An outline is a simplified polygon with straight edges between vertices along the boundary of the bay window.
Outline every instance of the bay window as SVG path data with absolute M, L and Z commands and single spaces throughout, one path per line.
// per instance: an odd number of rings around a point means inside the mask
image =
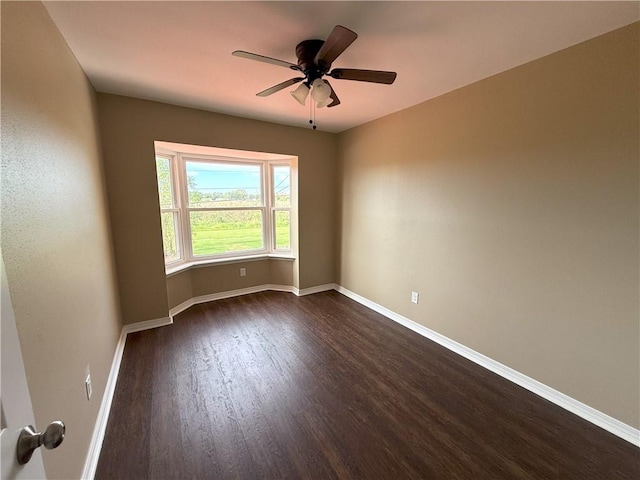
M 291 164 L 285 160 L 267 160 L 157 151 L 156 164 L 165 264 L 170 265 L 188 262 L 275 253 L 288 254 L 291 250 L 291 221 L 292 203 Z

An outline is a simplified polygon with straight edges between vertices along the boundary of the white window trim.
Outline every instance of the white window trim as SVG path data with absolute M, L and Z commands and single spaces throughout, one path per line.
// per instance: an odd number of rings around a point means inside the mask
M 293 224 L 291 217 L 293 211 L 293 207 L 292 203 L 293 199 L 292 184 L 293 179 L 292 166 L 291 162 L 275 161 L 269 161 L 268 165 L 268 180 L 270 188 L 269 208 L 267 211 L 270 217 L 270 222 L 269 226 L 271 229 L 269 236 L 271 244 L 271 248 L 270 252 L 278 254 L 279 253 L 290 253 L 292 248 L 291 244 L 292 240 L 292 233 L 291 228 Z M 288 207 L 276 206 L 275 195 L 276 194 L 275 190 L 274 169 L 279 166 L 286 166 L 289 168 L 290 182 L 290 203 Z M 285 249 L 277 248 L 276 231 L 274 227 L 276 223 L 275 214 L 278 211 L 288 211 L 290 219 L 289 228 L 289 248 Z
M 171 152 L 156 152 L 156 156 L 169 160 L 169 174 L 171 183 L 173 208 L 164 208 L 160 205 L 160 213 L 173 213 L 174 218 L 175 238 L 178 259 L 170 262 L 165 262 L 165 265 L 171 265 L 183 262 L 184 254 L 184 242 L 181 233 L 181 212 L 179 206 L 179 197 L 176 191 L 176 186 L 178 183 L 177 170 L 175 160 L 175 153 Z
M 156 156 L 169 159 L 174 206 L 171 210 L 161 208 L 160 212 L 175 212 L 177 219 L 176 244 L 180 258 L 171 262 L 165 262 L 165 269 L 168 276 L 193 267 L 200 267 L 213 264 L 217 265 L 245 261 L 253 261 L 268 258 L 282 260 L 295 260 L 291 246 L 293 218 L 290 224 L 289 231 L 290 245 L 288 249 L 277 249 L 275 233 L 275 211 L 290 211 L 290 219 L 294 212 L 293 195 L 291 197 L 291 204 L 287 207 L 276 207 L 273 180 L 273 169 L 277 166 L 286 166 L 290 168 L 291 182 L 293 181 L 293 161 L 281 159 L 275 160 L 200 154 L 179 152 L 156 146 Z M 188 160 L 223 163 L 236 163 L 260 165 L 263 205 L 258 207 L 196 208 L 188 206 L 188 187 L 186 176 L 186 164 Z M 217 210 L 257 210 L 262 212 L 263 226 L 263 240 L 264 248 L 239 252 L 202 256 L 194 256 L 192 251 L 191 230 L 189 211 L 215 211 Z

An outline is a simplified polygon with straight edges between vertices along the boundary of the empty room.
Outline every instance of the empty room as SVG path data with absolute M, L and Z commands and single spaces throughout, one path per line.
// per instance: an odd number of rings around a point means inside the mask
M 1 362 L 2 479 L 640 479 L 640 2 L 312 1 L 1 1 L 1 206 L 2 301 Z

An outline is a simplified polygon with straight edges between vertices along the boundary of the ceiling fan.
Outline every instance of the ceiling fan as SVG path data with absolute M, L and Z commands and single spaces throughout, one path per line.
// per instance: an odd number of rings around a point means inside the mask
M 326 75 L 334 79 L 359 81 L 383 84 L 392 84 L 396 78 L 396 72 L 340 68 L 330 70 L 333 63 L 357 37 L 356 33 L 345 27 L 336 25 L 326 40 L 311 39 L 300 42 L 296 47 L 295 52 L 298 60 L 297 64 L 240 50 L 232 52 L 234 56 L 245 58 L 288 68 L 304 75 L 295 77 L 273 86 L 256 94 L 261 97 L 265 97 L 298 83 L 304 82 L 294 90 L 290 92 L 297 101 L 304 106 L 309 93 L 316 107 L 334 107 L 341 103 L 332 86 L 322 77 Z

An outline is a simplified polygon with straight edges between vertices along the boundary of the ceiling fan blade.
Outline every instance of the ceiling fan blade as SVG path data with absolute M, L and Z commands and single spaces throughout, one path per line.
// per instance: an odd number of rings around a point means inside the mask
M 340 104 L 341 103 L 335 91 L 329 82 L 327 81 L 331 90 L 330 98 L 333 100 L 328 106 L 327 104 L 327 108 L 334 107 Z
M 322 71 L 326 71 L 333 62 L 358 36 L 356 33 L 340 25 L 336 25 L 318 52 L 315 58 L 315 63 L 319 66 Z
M 397 74 L 394 72 L 370 70 L 348 69 L 337 68 L 333 70 L 328 74 L 335 79 L 341 79 L 386 84 L 391 84 L 395 81 Z
M 300 82 L 305 79 L 302 77 L 296 77 L 271 87 L 256 94 L 257 96 L 264 97 L 268 96 L 281 90 L 285 88 Z
M 298 65 L 285 61 L 249 52 L 237 50 L 233 52 L 232 51 L 232 55 L 239 57 L 271 64 L 274 65 L 281 66 L 295 70 L 301 71 L 301 69 Z

